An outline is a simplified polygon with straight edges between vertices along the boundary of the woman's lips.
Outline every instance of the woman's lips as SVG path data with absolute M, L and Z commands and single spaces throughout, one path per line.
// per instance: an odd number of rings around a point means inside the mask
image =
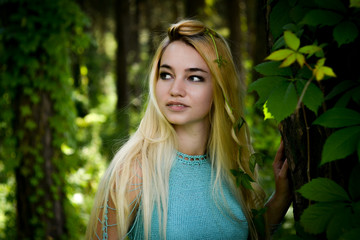
M 165 105 L 170 109 L 174 111 L 181 111 L 187 108 L 188 106 L 180 102 L 170 102 Z

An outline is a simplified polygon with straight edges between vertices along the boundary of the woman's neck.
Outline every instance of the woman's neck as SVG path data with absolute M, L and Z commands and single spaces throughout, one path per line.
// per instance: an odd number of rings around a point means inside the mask
M 206 153 L 210 127 L 210 124 L 197 124 L 199 125 L 191 126 L 181 126 L 175 125 L 174 127 L 177 134 L 178 140 L 178 151 L 190 155 L 202 155 Z

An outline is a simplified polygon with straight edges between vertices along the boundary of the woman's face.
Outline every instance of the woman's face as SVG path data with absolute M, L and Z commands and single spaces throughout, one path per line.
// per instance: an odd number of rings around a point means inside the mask
M 177 126 L 190 126 L 196 124 L 208 124 L 208 116 L 212 105 L 213 97 L 213 88 L 210 70 L 204 60 L 194 48 L 181 41 L 174 41 L 167 46 L 162 56 L 160 63 L 158 80 L 156 84 L 156 95 L 159 106 L 162 112 L 170 123 Z

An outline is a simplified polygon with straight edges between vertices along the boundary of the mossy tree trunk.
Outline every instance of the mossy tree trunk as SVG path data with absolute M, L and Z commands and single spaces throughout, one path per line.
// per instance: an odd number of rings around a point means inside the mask
M 59 239 L 63 236 L 67 235 L 64 206 L 63 204 L 65 195 L 63 179 L 55 178 L 59 171 L 54 163 L 55 155 L 60 155 L 59 150 L 53 146 L 53 131 L 50 125 L 50 119 L 54 115 L 53 104 L 48 92 L 40 91 L 36 93 L 39 98 L 39 102 L 33 104 L 25 92 L 20 88 L 17 97 L 19 104 L 16 103 L 15 134 L 21 137 L 18 142 L 18 150 L 22 153 L 20 159 L 19 165 L 15 168 L 16 186 L 17 216 L 17 225 L 18 239 L 36 239 L 37 236 L 45 236 Z M 24 106 L 30 106 L 30 111 L 28 116 L 21 115 L 21 108 Z M 55 184 L 54 180 L 61 181 Z M 22 126 L 28 126 L 25 130 Z

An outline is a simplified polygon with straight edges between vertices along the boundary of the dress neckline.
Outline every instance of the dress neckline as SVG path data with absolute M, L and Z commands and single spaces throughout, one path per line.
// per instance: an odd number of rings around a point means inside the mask
M 206 163 L 208 160 L 208 156 L 207 154 L 201 155 L 189 155 L 178 151 L 176 154 L 176 156 L 177 160 L 185 164 L 190 165 L 200 165 Z

